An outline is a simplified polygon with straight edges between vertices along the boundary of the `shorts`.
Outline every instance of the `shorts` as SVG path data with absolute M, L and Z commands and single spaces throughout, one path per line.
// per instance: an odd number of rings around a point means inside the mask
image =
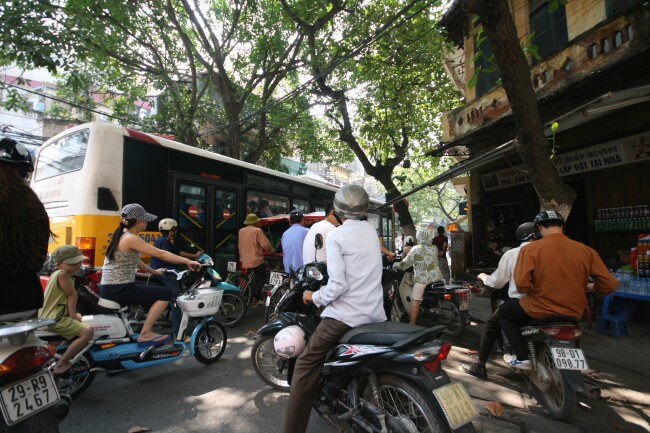
M 423 296 L 424 292 L 425 289 L 428 284 L 418 283 L 416 282 L 413 287 L 413 290 L 411 296 L 412 300 L 421 301 L 423 300 Z
M 123 306 L 132 305 L 141 305 L 147 308 L 157 301 L 164 301 L 169 302 L 174 299 L 174 294 L 171 288 L 163 286 L 138 284 L 133 282 L 122 284 L 100 285 L 100 289 L 101 297 L 118 303 Z
M 65 316 L 58 319 L 57 323 L 47 328 L 47 330 L 61 336 L 62 337 L 67 340 L 70 340 L 79 335 L 84 329 L 88 328 L 89 326 L 69 316 Z

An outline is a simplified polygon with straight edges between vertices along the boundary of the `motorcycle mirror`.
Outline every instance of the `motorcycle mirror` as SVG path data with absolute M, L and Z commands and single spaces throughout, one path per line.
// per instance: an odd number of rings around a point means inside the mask
M 323 248 L 323 243 L 324 245 L 323 238 L 323 237 L 321 233 L 317 233 L 315 237 L 315 246 L 316 250 L 319 250 Z

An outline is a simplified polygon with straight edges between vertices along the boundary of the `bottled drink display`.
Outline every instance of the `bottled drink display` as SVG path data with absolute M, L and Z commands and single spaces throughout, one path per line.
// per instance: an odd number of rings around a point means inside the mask
M 594 222 L 595 227 L 595 231 L 599 232 L 616 231 L 637 231 L 650 229 L 650 206 L 645 205 L 610 208 L 596 209 L 596 218 Z

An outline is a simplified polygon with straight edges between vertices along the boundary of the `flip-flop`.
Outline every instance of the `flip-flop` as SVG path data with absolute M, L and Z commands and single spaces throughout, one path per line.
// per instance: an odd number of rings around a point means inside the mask
M 61 378 L 64 378 L 69 377 L 72 372 L 73 367 L 71 364 L 70 367 L 64 371 L 59 373 L 54 373 L 56 372 L 52 371 L 53 376 Z
M 159 346 L 164 344 L 170 339 L 170 335 L 160 335 L 158 336 L 153 338 L 149 340 L 143 341 L 138 341 L 137 343 L 139 348 L 140 347 Z

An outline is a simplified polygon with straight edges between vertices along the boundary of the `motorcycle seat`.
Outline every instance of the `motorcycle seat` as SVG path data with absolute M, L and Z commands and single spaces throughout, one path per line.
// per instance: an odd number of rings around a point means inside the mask
M 567 322 L 576 325 L 580 325 L 577 319 L 573 317 L 569 316 L 563 316 L 557 315 L 559 316 L 550 316 L 539 319 L 535 319 L 527 323 L 527 326 L 539 326 L 560 323 L 565 323 Z
M 438 282 L 434 282 L 427 285 L 427 288 L 444 288 L 446 285 L 444 281 L 436 281 Z
M 384 346 L 393 346 L 397 343 L 402 346 L 412 341 L 415 341 L 430 334 L 438 334 L 444 332 L 445 326 L 438 326 L 430 328 L 398 322 L 387 321 L 354 328 L 347 332 L 340 338 L 339 343 L 346 344 L 364 344 Z
M 104 298 L 99 298 L 98 303 L 99 306 L 112 310 L 119 310 L 122 308 L 120 304 L 114 301 L 109 300 Z

